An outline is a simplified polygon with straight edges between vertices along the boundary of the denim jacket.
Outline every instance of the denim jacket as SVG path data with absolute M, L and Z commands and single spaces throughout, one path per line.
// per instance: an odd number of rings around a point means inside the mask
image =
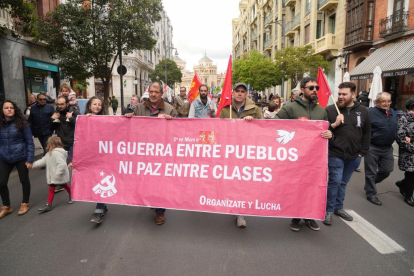
M 199 96 L 191 105 L 188 118 L 212 118 L 216 117 L 217 107 L 215 103 L 211 98 L 207 97 L 207 103 L 205 106 L 202 102 Z M 210 104 L 214 108 L 214 112 L 210 110 Z

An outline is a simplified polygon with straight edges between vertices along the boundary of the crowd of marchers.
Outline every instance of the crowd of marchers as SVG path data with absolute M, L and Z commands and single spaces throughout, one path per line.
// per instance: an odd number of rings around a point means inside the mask
M 351 222 L 353 217 L 344 210 L 344 204 L 347 185 L 363 158 L 365 170 L 365 191 L 367 200 L 376 205 L 382 205 L 377 196 L 377 185 L 383 181 L 390 175 L 394 168 L 393 143 L 397 141 L 399 148 L 398 166 L 405 173 L 405 177 L 396 183 L 405 203 L 414 207 L 413 193 L 414 187 L 414 97 L 406 102 L 406 111 L 399 118 L 392 107 L 392 94 L 385 92 L 379 93 L 375 101 L 376 107 L 368 108 L 357 100 L 356 85 L 350 81 L 339 84 L 338 99 L 336 103 L 324 108 L 318 104 L 317 94 L 319 87 L 316 79 L 307 77 L 300 82 L 300 89 L 293 89 L 289 101 L 284 101 L 277 95 L 271 95 L 268 106 L 262 109 L 256 104 L 257 96 L 250 94 L 245 83 L 238 83 L 233 86 L 231 105 L 223 107 L 217 117 L 217 105 L 209 95 L 209 87 L 204 84 L 199 87 L 199 97 L 191 103 L 184 87 L 180 87 L 180 93 L 171 104 L 165 98 L 162 83 L 152 82 L 142 100 L 134 95 L 127 107 L 122 107 L 122 116 L 129 118 L 135 116 L 162 117 L 168 120 L 178 117 L 185 118 L 225 118 L 241 119 L 247 123 L 260 119 L 324 120 L 329 122 L 329 129 L 322 132 L 321 137 L 329 140 L 327 197 L 324 224 L 332 225 L 334 215 Z M 7 100 L 0 103 L 0 193 L 3 205 L 0 214 L 0 219 L 14 212 L 10 201 L 8 185 L 10 174 L 15 167 L 22 185 L 23 195 L 18 215 L 23 215 L 29 211 L 30 187 L 29 169 L 36 168 L 45 169 L 49 191 L 46 205 L 38 209 L 42 212 L 51 211 L 54 194 L 65 189 L 69 195 L 68 203 L 72 203 L 69 171 L 72 167 L 72 160 L 76 117 L 80 115 L 78 104 L 69 84 L 63 83 L 60 88 L 60 95 L 55 99 L 56 109 L 46 103 L 52 102 L 46 93 L 39 93 L 24 112 L 12 101 Z M 102 97 L 94 96 L 87 101 L 84 116 L 104 116 L 110 114 Z M 107 203 L 97 203 L 91 222 L 100 224 L 108 210 Z M 43 149 L 43 157 L 34 162 L 34 143 L 33 136 L 38 139 Z M 165 221 L 165 209 L 155 208 L 155 223 L 161 226 Z M 294 231 L 299 231 L 302 218 L 293 218 L 289 227 Z M 304 219 L 305 225 L 318 232 L 319 226 L 315 220 Z M 236 216 L 237 227 L 246 227 L 247 223 L 243 216 Z M 111 103 L 115 116 L 118 103 L 113 96 Z

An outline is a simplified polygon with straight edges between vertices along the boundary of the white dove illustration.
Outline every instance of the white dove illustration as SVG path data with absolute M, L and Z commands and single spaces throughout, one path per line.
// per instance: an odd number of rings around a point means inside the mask
M 287 131 L 283 130 L 277 130 L 277 134 L 281 137 L 277 138 L 276 137 L 276 141 L 283 145 L 287 144 L 288 142 L 292 140 L 296 132 L 296 131 L 291 132 L 291 133 Z

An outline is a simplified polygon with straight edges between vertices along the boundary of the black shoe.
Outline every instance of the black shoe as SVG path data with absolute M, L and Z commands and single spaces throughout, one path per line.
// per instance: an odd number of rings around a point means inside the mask
M 51 211 L 52 210 L 52 206 L 51 204 L 47 204 L 43 207 L 38 209 L 38 211 L 45 212 Z
M 399 189 L 400 194 L 404 196 L 405 196 L 405 193 L 403 189 L 402 184 L 403 184 L 402 181 L 397 181 L 395 184 Z
M 332 223 L 332 214 L 334 213 L 330 212 L 326 212 L 324 221 L 322 222 L 326 225 L 331 225 Z
M 91 218 L 91 223 L 95 223 L 100 224 L 103 220 L 104 214 L 102 213 L 94 213 L 92 220 Z
M 302 219 L 292 219 L 290 226 L 290 228 L 292 231 L 296 231 L 296 232 L 300 230 L 300 220 Z
M 376 196 L 371 196 L 367 197 L 367 200 L 376 205 L 381 206 L 382 204 L 378 199 Z
M 336 215 L 347 221 L 353 221 L 353 217 L 351 216 L 346 212 L 342 209 L 341 210 L 337 210 L 333 213 Z
M 405 202 L 409 205 L 413 207 L 414 207 L 414 201 L 412 197 L 406 197 L 404 198 L 404 202 Z
M 305 220 L 306 225 L 311 229 L 315 231 L 319 231 L 320 229 L 318 225 L 315 220 Z

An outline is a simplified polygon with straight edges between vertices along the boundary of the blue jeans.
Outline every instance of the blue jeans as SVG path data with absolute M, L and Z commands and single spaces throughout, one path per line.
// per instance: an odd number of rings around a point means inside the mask
M 337 158 L 333 157 L 329 157 L 328 160 L 329 175 L 327 197 L 327 203 L 326 212 L 332 212 L 343 209 L 343 203 L 345 198 L 346 192 L 346 186 L 350 179 L 353 173 L 359 166 L 361 159 L 361 157 L 351 160 L 344 160 Z
M 107 205 L 106 203 L 97 203 L 95 213 L 99 213 L 103 214 L 105 209 Z
M 73 149 L 73 145 L 71 146 L 63 146 L 64 150 L 66 150 L 68 153 L 67 158 L 67 162 L 71 162 L 72 161 Z

